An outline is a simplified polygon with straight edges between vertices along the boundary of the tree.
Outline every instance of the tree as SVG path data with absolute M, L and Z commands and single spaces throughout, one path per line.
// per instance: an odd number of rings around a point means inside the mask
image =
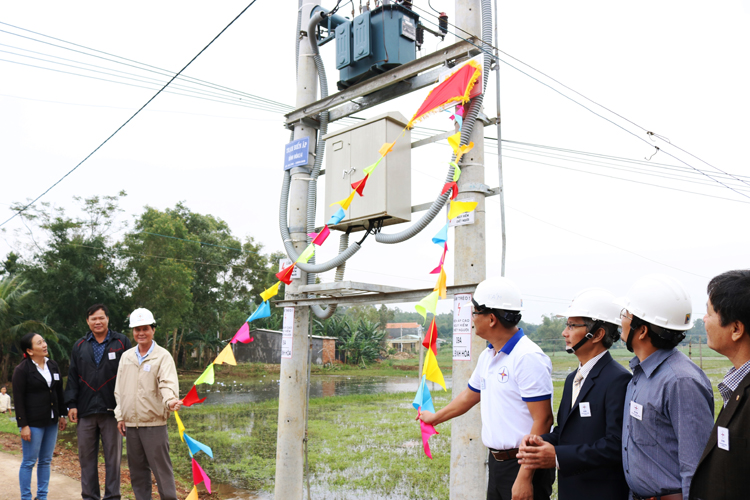
M 542 323 L 530 338 L 539 344 L 539 346 L 548 351 L 555 351 L 564 348 L 564 340 L 561 335 L 566 326 L 567 318 L 555 317 L 544 315 Z

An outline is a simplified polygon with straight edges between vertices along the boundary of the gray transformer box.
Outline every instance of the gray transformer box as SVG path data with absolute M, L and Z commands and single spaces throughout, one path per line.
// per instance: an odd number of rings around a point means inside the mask
M 326 142 L 325 203 L 325 223 L 339 209 L 339 205 L 330 205 L 349 196 L 352 191 L 352 184 L 364 178 L 363 170 L 377 161 L 380 157 L 379 151 L 383 144 L 397 141 L 392 151 L 383 158 L 368 180 L 361 197 L 356 193 L 344 219 L 331 229 L 359 231 L 364 229 L 365 221 L 382 218 L 384 226 L 411 221 L 411 143 L 410 130 L 403 130 L 408 120 L 398 112 L 390 112 L 323 136 Z

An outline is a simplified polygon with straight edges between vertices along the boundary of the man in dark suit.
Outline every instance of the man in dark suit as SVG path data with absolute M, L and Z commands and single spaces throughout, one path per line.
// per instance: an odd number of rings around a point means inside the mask
M 750 444 L 750 269 L 726 272 L 713 278 L 708 285 L 707 313 L 704 317 L 708 346 L 728 358 L 734 364 L 718 387 L 723 399 L 723 407 L 713 428 L 692 480 L 689 498 L 697 500 L 745 500 L 750 498 Z
M 608 350 L 619 337 L 620 309 L 611 293 L 601 289 L 587 289 L 578 294 L 564 316 L 568 318 L 564 334 L 567 352 L 575 354 L 579 361 L 579 368 L 567 377 L 555 427 L 550 434 L 525 436 L 518 455 L 520 464 L 528 468 L 558 468 L 559 500 L 601 499 L 614 500 L 627 500 L 629 489 L 622 470 L 621 439 L 625 395 L 631 373 L 612 358 Z

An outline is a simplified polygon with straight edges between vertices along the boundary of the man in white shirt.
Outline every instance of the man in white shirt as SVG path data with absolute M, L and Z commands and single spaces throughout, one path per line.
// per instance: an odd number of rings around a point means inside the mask
M 0 389 L 0 413 L 11 413 L 11 399 L 7 392 L 7 388 L 4 384 Z M 11 415 L 12 417 L 12 412 Z
M 428 424 L 436 425 L 463 414 L 481 401 L 482 441 L 490 450 L 488 461 L 489 473 L 487 500 L 548 500 L 552 492 L 554 469 L 521 469 L 516 458 L 523 436 L 527 434 L 543 434 L 549 432 L 553 423 L 551 400 L 553 389 L 551 378 L 551 361 L 534 342 L 528 339 L 517 325 L 521 319 L 522 300 L 517 285 L 505 278 L 489 278 L 478 285 L 473 300 L 474 310 L 472 314 L 475 334 L 489 342 L 488 348 L 482 352 L 467 387 L 448 405 L 434 414 L 423 411 L 420 419 Z

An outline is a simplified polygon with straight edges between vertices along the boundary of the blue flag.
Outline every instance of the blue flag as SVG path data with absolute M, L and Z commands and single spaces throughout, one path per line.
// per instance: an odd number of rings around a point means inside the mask
M 426 377 L 427 376 L 423 375 L 420 385 L 413 403 L 414 408 L 418 410 L 421 406 L 422 411 L 428 411 L 435 414 L 435 411 L 430 392 L 426 385 Z
M 265 318 L 270 317 L 271 314 L 269 302 L 265 301 L 258 307 L 246 321 L 248 323 L 249 323 L 257 319 Z
M 331 217 L 327 224 L 328 226 L 332 226 L 338 224 L 342 220 L 345 218 L 346 214 L 343 208 L 339 206 L 339 208 L 335 214 Z
M 432 238 L 432 242 L 441 246 L 443 246 L 447 242 L 448 234 L 448 230 L 449 224 L 445 223 L 447 224 Z
M 191 456 L 195 455 L 200 451 L 202 451 L 212 458 L 213 458 L 213 454 L 211 448 L 197 441 L 192 438 L 185 432 L 184 434 L 185 441 L 189 448 Z

